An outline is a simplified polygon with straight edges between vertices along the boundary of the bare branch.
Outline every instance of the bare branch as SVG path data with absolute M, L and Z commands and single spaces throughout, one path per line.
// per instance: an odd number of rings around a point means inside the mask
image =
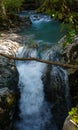
M 23 58 L 15 57 L 1 53 L 0 54 L 0 55 L 5 57 L 9 59 L 18 60 L 24 61 L 25 60 L 31 60 L 29 61 L 34 60 L 35 61 L 44 63 L 54 65 L 61 66 L 67 68 L 78 69 L 78 65 L 66 64 L 64 64 L 59 62 L 55 62 L 46 60 L 44 60 L 37 58 L 31 57 L 33 58 Z

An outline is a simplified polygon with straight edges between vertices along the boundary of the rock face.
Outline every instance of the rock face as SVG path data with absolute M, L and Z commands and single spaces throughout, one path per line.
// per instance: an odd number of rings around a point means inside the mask
M 70 92 L 72 100 L 72 106 L 76 106 L 78 102 L 77 103 L 78 99 L 78 92 L 77 94 L 78 90 L 78 70 L 74 69 L 76 70 L 70 69 L 68 71 L 69 82 Z M 66 62 L 70 63 L 71 64 L 78 65 L 78 36 L 75 36 L 72 44 L 67 45 L 65 49 L 64 54 Z
M 51 85 L 50 72 L 51 70 L 50 65 L 47 70 L 47 72 L 45 76 L 44 75 L 45 79 L 44 77 L 45 91 L 46 95 L 45 95 L 48 101 L 53 102 L 56 104 L 53 107 L 52 111 L 54 115 L 56 123 L 59 129 L 60 130 L 62 129 L 63 130 L 78 130 L 78 126 L 77 126 L 73 123 L 70 121 L 70 119 L 69 115 L 66 119 L 64 124 L 63 129 L 60 126 L 63 124 L 64 120 L 66 115 L 63 114 L 66 113 L 67 113 L 67 116 L 68 114 L 67 109 L 66 111 L 66 106 L 64 106 L 62 101 L 63 99 L 63 95 L 65 95 L 65 92 L 62 96 L 60 93 L 61 92 L 59 91 L 63 91 L 65 90 L 61 90 L 64 88 L 60 89 L 59 90 L 58 92 L 56 89 L 55 89 L 51 87 Z M 66 48 L 62 48 L 64 41 L 65 43 L 66 37 L 64 37 L 58 42 L 60 47 L 62 50 L 62 55 L 63 53 L 62 57 L 64 58 L 65 63 L 73 64 L 74 65 L 78 65 L 78 36 L 75 36 L 73 43 L 66 46 Z M 76 107 L 78 104 L 78 70 L 74 69 L 70 69 L 66 70 L 68 71 L 69 87 L 70 88 L 71 102 L 72 107 Z M 58 109 L 59 107 L 60 105 L 60 110 Z M 58 76 L 57 79 L 58 81 Z M 52 85 L 54 85 L 53 83 Z M 57 85 L 59 85 L 58 83 Z M 56 94 L 57 92 L 57 96 Z M 48 80 L 45 80 L 46 79 Z
M 52 105 L 52 114 L 58 129 L 59 130 L 61 130 L 63 126 L 64 121 L 67 115 L 69 107 L 69 93 L 68 82 L 67 82 L 68 80 L 67 75 L 65 70 L 64 70 L 60 67 L 55 66 L 47 65 L 46 71 L 44 75 L 43 76 L 44 89 L 45 95 L 46 100 Z M 52 61 L 59 61 L 59 58 L 58 60 L 60 53 L 59 55 L 57 50 L 56 52 L 52 53 L 52 56 L 50 53 L 49 58 L 50 61 L 52 58 Z
M 15 96 L 14 92 L 10 90 L 6 87 L 4 88 L 0 88 L 0 130 L 6 130 L 10 129 L 12 124 L 11 123 L 11 122 L 13 118 L 14 111 L 15 107 Z
M 71 101 L 72 107 L 76 107 L 78 104 L 78 70 L 74 69 L 76 70 L 70 69 L 68 69 L 69 84 L 70 89 Z M 66 62 L 67 62 L 71 64 L 78 65 L 78 36 L 75 36 L 75 37 L 72 44 L 68 45 L 67 46 L 65 49 L 64 54 Z M 63 128 L 63 130 L 78 130 L 78 127 L 75 125 L 70 121 L 70 117 L 68 116 L 65 121 Z
M 5 37 L 5 38 L 0 40 L 0 53 L 8 54 L 9 55 L 15 56 L 15 54 L 19 47 L 19 44 L 16 42 L 11 40 L 7 37 Z
M 50 69 L 48 68 L 46 75 L 44 78 L 44 83 L 45 87 L 44 89 L 45 93 L 45 97 L 48 101 L 49 102 L 52 104 L 52 113 L 57 126 L 58 130 L 61 130 L 63 126 L 64 121 L 67 115 L 68 111 L 67 105 L 65 97 L 66 93 L 65 90 L 64 85 L 59 77 L 59 75 L 58 70 L 55 68 L 57 71 L 57 72 L 54 73 L 58 73 L 54 75 L 52 72 L 50 74 Z
M 75 107 L 78 103 L 78 70 L 73 71 L 69 70 L 69 82 L 70 90 L 71 98 L 72 106 Z
M 19 94 L 17 86 L 18 82 L 18 74 L 13 60 L 10 60 L 2 56 L 0 56 L 0 130 L 11 130 L 12 123 L 14 111 L 15 109 L 16 100 L 18 92 Z M 11 56 L 15 56 L 15 54 L 18 48 L 19 48 L 19 44 L 17 42 L 13 41 L 8 37 L 4 37 L 4 35 L 0 40 L 0 53 L 3 53 Z
M 75 36 L 73 43 L 66 46 L 64 53 L 65 53 L 67 62 L 74 64 L 78 64 L 78 36 Z

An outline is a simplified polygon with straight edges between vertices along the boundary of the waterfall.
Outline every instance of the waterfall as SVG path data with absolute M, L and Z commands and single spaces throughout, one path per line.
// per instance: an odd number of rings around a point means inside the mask
M 20 92 L 19 107 L 19 116 L 18 114 L 19 119 L 16 120 L 14 126 L 14 130 L 61 130 L 62 128 L 63 123 L 67 115 L 69 108 L 69 95 L 68 78 L 66 70 L 63 68 L 58 66 L 50 65 L 34 61 L 17 61 L 16 63 L 17 69 L 19 73 L 19 82 L 18 84 Z M 60 31 L 60 23 L 57 21 L 51 19 L 51 17 L 44 15 L 38 14 L 31 12 L 27 12 L 32 22 L 32 25 L 28 28 L 24 29 L 21 34 L 27 34 L 28 36 L 33 35 L 34 37 L 34 42 L 38 44 L 34 44 L 32 45 L 33 42 L 31 38 L 31 43 L 29 42 L 18 50 L 17 55 L 19 57 L 25 57 L 27 58 L 32 57 L 39 58 L 52 61 L 56 61 L 57 62 L 61 60 L 59 59 L 60 55 L 59 53 L 60 51 L 55 48 L 54 51 L 51 47 L 66 33 L 62 31 Z
M 42 76 L 46 67 L 47 66 L 43 63 L 41 63 L 34 61 L 29 61 L 24 62 L 18 61 L 17 63 L 17 67 L 19 74 L 19 85 L 21 96 L 19 103 L 20 114 L 19 115 L 20 119 L 21 120 L 16 122 L 15 126 L 17 130 L 42 130 L 57 130 L 57 128 L 55 122 L 51 113 L 51 105 L 45 100 L 44 95 L 43 86 Z M 36 49 L 30 49 L 26 47 L 19 49 L 17 56 L 28 57 L 36 57 L 38 56 L 37 51 Z
M 43 76 L 44 88 L 46 100 L 50 102 L 53 107 L 52 108 L 52 113 L 54 118 L 56 122 L 56 124 L 58 128 L 58 130 L 61 130 L 65 119 L 68 114 L 68 112 L 70 108 L 70 96 L 69 92 L 68 77 L 67 71 L 63 68 L 59 66 L 51 65 L 47 65 L 47 67 L 45 71 L 45 74 Z M 45 54 L 45 56 L 44 57 L 49 60 L 52 61 L 54 61 L 59 62 L 60 60 L 60 50 L 55 49 L 51 50 L 53 49 L 49 49 Z

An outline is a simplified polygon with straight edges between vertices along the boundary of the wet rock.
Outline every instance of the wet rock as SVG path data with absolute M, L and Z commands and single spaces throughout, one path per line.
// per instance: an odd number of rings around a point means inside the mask
M 32 23 L 29 16 L 18 16 L 19 18 L 19 23 L 18 23 L 23 29 L 23 27 L 27 27 L 32 24 Z
M 11 68 L 10 64 L 8 67 L 8 65 L 4 66 L 0 65 L 0 88 L 7 87 L 10 89 L 16 90 L 16 87 L 18 79 L 18 73 L 15 67 L 13 65 Z
M 24 35 L 24 36 L 14 33 L 13 30 L 9 30 L 9 31 L 1 34 L 1 36 L 0 45 L 2 42 L 2 45 L 4 41 L 7 41 L 7 43 L 9 39 L 9 42 L 12 41 L 10 42 L 13 43 L 13 47 L 15 44 L 16 48 L 15 53 L 19 47 L 20 45 L 21 47 L 24 43 L 25 45 L 27 41 L 27 43 L 31 40 L 29 39 L 33 39 L 34 36 L 33 35 L 27 36 L 29 35 Z M 7 45 L 7 49 L 8 47 L 9 45 Z M 10 43 L 11 47 L 12 45 L 12 43 L 11 45 Z M 12 49 L 12 51 L 13 51 L 13 50 Z
M 19 47 L 19 44 L 18 43 L 8 39 L 3 39 L 5 40 L 0 40 L 0 53 L 2 53 L 12 56 L 10 55 L 15 56 L 15 54 Z
M 3 88 L 0 88 L 0 130 L 8 130 L 9 129 L 10 130 L 13 117 L 14 113 L 15 105 L 15 95 L 13 91 L 8 89 L 7 87 Z
M 78 70 L 74 70 L 70 69 L 68 72 L 69 82 L 70 91 L 71 97 L 71 102 L 73 107 L 75 107 L 78 103 Z
M 13 116 L 15 109 L 16 102 L 17 98 L 17 93 L 19 93 L 17 85 L 18 83 L 18 74 L 17 70 L 15 66 L 14 60 L 9 60 L 9 59 L 2 56 L 0 56 L 0 130 L 10 130 L 12 125 Z M 15 56 L 16 52 L 18 49 L 20 45 L 16 41 L 12 41 L 11 38 L 10 40 L 8 36 L 6 39 L 6 36 L 3 36 L 0 40 L 0 53 L 3 53 L 10 56 Z
M 67 62 L 74 64 L 78 64 L 78 36 L 75 36 L 72 44 L 68 44 L 65 49 L 63 53 Z
M 45 73 L 43 78 L 44 86 L 45 97 L 48 102 L 52 105 L 52 114 L 56 123 L 58 130 L 61 130 L 63 126 L 63 124 L 68 112 L 69 107 L 68 103 L 69 104 L 69 97 L 67 93 L 67 91 L 69 91 L 67 87 L 65 81 L 64 83 L 65 78 L 64 80 L 65 74 L 64 75 L 63 70 L 58 67 L 52 67 L 48 65 L 46 71 L 46 73 Z M 68 99 L 68 102 L 67 101 Z

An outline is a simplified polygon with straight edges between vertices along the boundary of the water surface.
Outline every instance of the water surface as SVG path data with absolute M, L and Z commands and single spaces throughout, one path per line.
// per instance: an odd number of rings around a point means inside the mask
M 50 16 L 40 14 L 36 14 L 31 12 L 23 12 L 21 15 L 22 17 L 27 16 L 29 16 L 32 22 L 32 23 L 29 27 L 25 28 L 23 28 L 22 33 L 21 31 L 22 35 L 28 34 L 26 35 L 33 35 L 35 40 L 41 40 L 45 42 L 51 43 L 53 44 L 58 42 L 58 39 L 59 41 L 61 37 L 64 36 L 65 32 L 65 30 L 62 30 L 61 25 L 61 23 L 57 20 L 52 19 Z

